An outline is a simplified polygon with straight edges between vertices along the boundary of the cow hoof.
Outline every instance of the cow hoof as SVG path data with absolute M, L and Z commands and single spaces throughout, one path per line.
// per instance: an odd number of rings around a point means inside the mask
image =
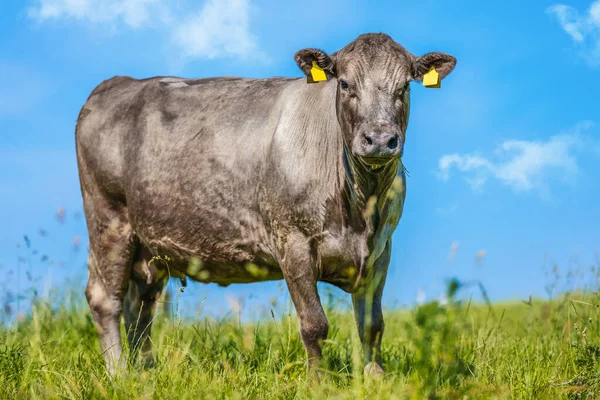
M 382 378 L 384 374 L 384 370 L 383 369 L 378 363 L 373 361 L 367 364 L 364 369 L 364 374 L 365 378 L 373 378 L 378 379 Z

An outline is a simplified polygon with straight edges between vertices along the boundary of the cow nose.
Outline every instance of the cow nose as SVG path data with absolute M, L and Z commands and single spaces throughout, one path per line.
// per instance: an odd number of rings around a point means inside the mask
M 368 153 L 372 153 L 373 156 L 382 156 L 391 155 L 398 148 L 399 144 L 399 139 L 398 134 L 390 133 L 378 133 L 370 131 L 363 134 L 365 149 Z

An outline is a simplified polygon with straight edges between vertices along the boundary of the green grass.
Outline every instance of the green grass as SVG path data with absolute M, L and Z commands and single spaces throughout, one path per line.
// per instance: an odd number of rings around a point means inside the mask
M 106 373 L 95 329 L 85 302 L 67 302 L 56 307 L 38 301 L 31 315 L 13 325 L 0 326 L 0 399 L 83 399 L 94 398 L 129 399 L 279 399 L 330 398 L 334 399 L 511 398 L 518 399 L 599 398 L 599 388 L 600 322 L 596 296 L 577 292 L 553 301 L 537 301 L 487 305 L 453 301 L 444 307 L 434 301 L 411 310 L 385 310 L 386 328 L 383 344 L 386 377 L 380 381 L 363 379 L 360 348 L 352 315 L 332 307 L 327 309 L 331 333 L 323 348 L 327 371 L 320 382 L 306 380 L 304 352 L 297 330 L 297 320 L 289 314 L 255 324 L 241 325 L 236 317 L 219 320 L 200 317 L 195 320 L 177 320 L 158 313 L 153 333 L 157 366 L 145 371 L 134 366 L 112 380 Z

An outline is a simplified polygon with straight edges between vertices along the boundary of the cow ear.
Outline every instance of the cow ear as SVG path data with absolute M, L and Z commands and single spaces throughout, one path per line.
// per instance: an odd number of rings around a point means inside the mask
M 336 76 L 333 58 L 323 51 L 318 49 L 308 48 L 300 50 L 295 54 L 294 58 L 299 68 L 303 71 L 305 75 L 309 76 L 314 61 L 318 66 L 324 70 L 328 79 Z
M 417 81 L 422 81 L 425 74 L 434 66 L 439 75 L 440 80 L 444 79 L 448 75 L 452 72 L 456 64 L 456 59 L 454 56 L 440 52 L 431 52 L 433 53 L 428 53 L 420 57 L 416 58 L 413 64 L 413 78 Z

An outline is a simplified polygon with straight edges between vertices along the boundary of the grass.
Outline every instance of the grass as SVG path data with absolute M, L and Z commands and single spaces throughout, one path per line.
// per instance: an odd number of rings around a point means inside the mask
M 324 344 L 324 355 L 327 371 L 320 382 L 307 380 L 304 367 L 305 355 L 297 330 L 297 322 L 291 313 L 254 324 L 241 324 L 235 315 L 216 320 L 202 317 L 186 320 L 170 317 L 163 312 L 158 312 L 153 332 L 157 366 L 146 371 L 131 365 L 122 375 L 112 379 L 106 373 L 96 332 L 87 306 L 78 295 L 54 307 L 47 302 L 36 301 L 31 315 L 13 324 L 0 325 L 0 399 L 91 399 L 100 398 L 123 399 L 324 399 L 423 399 L 503 398 L 518 399 L 597 398 L 600 394 L 599 374 L 600 338 L 599 299 L 592 293 L 572 293 L 552 301 L 536 301 L 488 305 L 455 300 L 452 288 L 447 305 L 431 302 L 410 310 L 385 310 L 386 330 L 382 344 L 386 374 L 383 380 L 367 380 L 363 379 L 360 348 L 352 315 L 333 306 L 327 308 L 330 325 L 329 339 Z

